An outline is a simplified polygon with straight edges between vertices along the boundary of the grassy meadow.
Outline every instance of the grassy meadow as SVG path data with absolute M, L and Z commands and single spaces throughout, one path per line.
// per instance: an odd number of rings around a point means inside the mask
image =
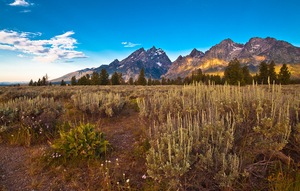
M 0 149 L 5 146 L 12 149 L 18 147 L 25 148 L 31 155 L 24 159 L 25 171 L 31 182 L 22 190 L 167 190 L 273 190 L 300 191 L 300 86 L 294 85 L 283 86 L 277 85 L 251 85 L 242 87 L 225 85 L 205 85 L 196 83 L 192 85 L 178 86 L 98 86 L 0 87 Z M 4 184 L 0 189 L 12 190 Z

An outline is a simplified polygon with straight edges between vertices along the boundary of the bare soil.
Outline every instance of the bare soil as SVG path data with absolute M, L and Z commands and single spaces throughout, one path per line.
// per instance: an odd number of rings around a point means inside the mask
M 63 175 L 47 171 L 47 168 L 37 167 L 34 162 L 43 152 L 48 145 L 41 145 L 30 147 L 12 146 L 4 144 L 0 144 L 0 191 L 8 191 L 57 190 L 84 190 L 85 183 L 79 183 L 77 187 L 67 185 L 72 183 L 65 181 Z M 126 112 L 114 118 L 108 119 L 102 119 L 97 122 L 99 129 L 105 133 L 107 139 L 111 144 L 113 149 L 111 153 L 108 155 L 107 160 L 115 161 L 118 160 L 120 164 L 120 170 L 129 178 L 133 185 L 142 186 L 143 182 L 142 176 L 146 173 L 145 160 L 142 152 L 138 152 L 138 148 L 141 137 L 144 137 L 145 131 L 145 124 L 139 119 L 138 112 L 131 110 L 126 110 Z M 88 172 L 80 172 L 78 176 L 87 176 Z M 83 179 L 86 177 L 79 177 L 78 179 Z M 82 170 L 80 166 L 77 170 Z M 84 169 L 81 171 L 89 171 Z

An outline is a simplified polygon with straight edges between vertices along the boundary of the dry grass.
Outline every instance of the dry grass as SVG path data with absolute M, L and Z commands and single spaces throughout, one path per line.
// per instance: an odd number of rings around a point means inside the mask
M 124 86 L 28 87 L 0 87 L 0 151 L 10 143 L 11 135 L 16 136 L 23 124 L 22 115 L 18 111 L 26 112 L 38 119 L 38 124 L 48 123 L 49 119 L 55 119 L 54 131 L 40 139 L 39 135 L 35 135 L 38 141 L 34 141 L 25 148 L 30 155 L 5 155 L 13 161 L 24 161 L 23 173 L 18 173 L 15 178 L 15 184 L 7 184 L 14 179 L 0 180 L 4 184 L 3 188 L 10 190 L 18 190 L 18 180 L 25 176 L 31 178 L 23 190 L 181 190 L 245 190 L 263 188 L 267 189 L 279 188 L 289 182 L 298 187 L 299 174 L 287 175 L 285 166 L 289 165 L 294 172 L 299 172 L 299 151 L 300 132 L 297 128 L 299 122 L 300 86 L 248 86 L 244 87 L 220 86 L 205 86 L 200 84 L 187 86 Z M 104 133 L 106 138 L 111 144 L 113 148 L 106 158 L 98 159 L 75 159 L 63 164 L 51 163 L 47 160 L 48 154 L 51 150 L 49 144 L 59 137 L 59 132 L 66 121 L 75 127 L 81 123 L 90 123 L 95 124 L 95 129 Z M 31 109 L 24 110 L 21 105 L 25 103 L 33 103 Z M 98 104 L 102 99 L 106 103 L 104 111 Z M 30 132 L 19 137 L 27 138 L 34 135 Z M 275 163 L 279 163 L 283 166 L 281 172 Z M 55 115 L 41 115 L 46 111 L 51 114 L 55 111 Z M 28 121 L 27 128 L 36 123 Z M 23 139 L 14 139 L 16 145 Z M 21 108 L 16 112 L 15 107 Z M 6 168 L 4 163 L 2 169 Z M 5 173 L 1 168 L 0 172 Z

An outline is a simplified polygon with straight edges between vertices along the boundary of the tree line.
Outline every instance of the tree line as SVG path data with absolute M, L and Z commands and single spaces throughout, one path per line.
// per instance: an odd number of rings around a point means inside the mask
M 259 84 L 282 84 L 287 85 L 285 84 L 290 84 L 291 80 L 291 78 L 290 80 L 291 74 L 286 64 L 283 64 L 278 74 L 276 73 L 275 68 L 275 63 L 276 62 L 272 61 L 269 63 L 264 62 L 266 61 L 261 62 L 259 66 L 258 72 L 255 76 L 251 76 L 249 70 L 250 69 L 246 66 L 242 67 L 238 59 L 233 59 L 235 60 L 230 61 L 224 72 L 224 79 L 227 83 L 231 85 L 235 85 L 239 84 L 242 85 L 251 84 L 253 81 Z
M 31 86 L 51 86 L 52 84 L 50 81 L 49 83 L 48 76 L 47 74 L 41 78 L 38 79 L 38 81 L 34 81 L 31 79 L 28 85 Z
M 146 79 L 144 69 L 141 70 L 139 74 L 138 78 L 135 82 L 132 76 L 126 83 L 123 77 L 122 73 L 114 72 L 110 79 L 108 72 L 104 69 L 102 69 L 100 73 L 94 72 L 93 71 L 92 75 L 87 74 L 83 76 L 77 80 L 75 76 L 74 75 L 71 79 L 71 85 L 119 85 L 126 85 L 124 84 L 133 85 L 148 85 L 151 81 L 151 84 L 157 83 L 157 81 L 150 78 L 148 80 Z
M 178 77 L 175 79 L 168 79 L 162 76 L 161 80 L 153 79 L 149 76 L 148 80 L 145 76 L 145 72 L 142 68 L 136 80 L 131 77 L 126 83 L 123 77 L 122 73 L 114 72 L 110 78 L 108 73 L 106 69 L 102 69 L 100 73 L 94 72 L 91 75 L 87 74 L 78 79 L 78 81 L 74 75 L 71 79 L 70 85 L 74 86 L 77 85 L 176 85 L 191 84 L 195 82 L 201 82 L 207 84 L 212 82 L 221 85 L 226 83 L 232 85 L 244 85 L 251 84 L 254 82 L 260 84 L 284 84 L 297 83 L 297 80 L 291 81 L 291 74 L 286 64 L 283 64 L 278 74 L 276 73 L 275 68 L 275 64 L 274 60 L 268 63 L 264 61 L 260 63 L 258 71 L 254 76 L 251 75 L 248 66 L 242 66 L 238 59 L 232 59 L 229 63 L 224 72 L 224 76 L 204 74 L 201 69 L 194 70 L 191 75 L 184 78 Z M 33 82 L 33 80 L 30 81 L 29 86 L 44 86 L 53 85 L 48 80 L 47 74 L 37 81 Z M 67 84 L 63 79 L 60 83 L 61 86 L 65 86 Z

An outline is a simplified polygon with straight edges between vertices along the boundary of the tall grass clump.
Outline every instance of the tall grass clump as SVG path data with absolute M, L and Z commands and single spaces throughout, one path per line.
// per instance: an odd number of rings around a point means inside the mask
M 111 117 L 119 113 L 122 109 L 125 103 L 125 98 L 120 95 L 121 94 L 111 92 L 107 93 L 103 92 L 89 93 L 82 93 L 81 91 L 76 93 L 77 94 L 72 97 L 72 99 L 76 107 L 81 110 L 90 114 L 100 114 L 105 115 Z
M 193 184 L 193 189 L 202 189 L 206 187 L 230 190 L 236 186 L 236 181 L 243 175 L 251 176 L 247 180 L 252 180 L 257 161 L 262 163 L 267 168 L 267 161 L 274 161 L 279 160 L 287 164 L 294 160 L 283 151 L 291 141 L 297 142 L 297 122 L 300 98 L 296 95 L 283 94 L 280 86 L 274 86 L 264 87 L 255 85 L 244 87 L 223 85 L 225 86 L 194 84 L 170 90 L 163 95 L 156 93 L 137 100 L 140 111 L 140 116 L 151 121 L 155 121 L 151 128 L 150 138 L 151 148 L 147 156 L 148 174 L 159 182 L 165 181 L 169 183 L 170 189 L 182 185 L 187 175 L 199 184 Z M 263 176 L 267 176 L 267 170 L 265 171 Z
M 0 115 L 1 117 L 0 122 L 1 128 L 1 132 L 5 134 L 9 141 L 13 144 L 19 144 L 28 146 L 33 143 L 36 143 L 47 140 L 49 137 L 53 137 L 55 132 L 56 121 L 61 113 L 62 109 L 61 103 L 55 102 L 53 98 L 43 98 L 39 96 L 34 98 L 20 97 L 0 104 Z

